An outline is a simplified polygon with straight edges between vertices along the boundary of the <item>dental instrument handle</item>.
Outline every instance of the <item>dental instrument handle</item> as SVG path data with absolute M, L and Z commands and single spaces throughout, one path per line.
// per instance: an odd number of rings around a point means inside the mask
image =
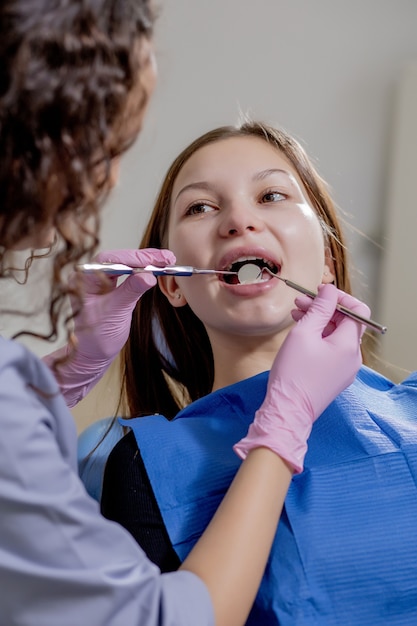
M 148 266 L 143 269 L 146 271 L 152 271 L 155 276 L 162 275 L 188 276 L 196 274 L 217 275 L 235 275 L 238 273 L 234 271 L 229 271 L 210 269 L 204 269 L 196 268 L 192 266 L 184 266 L 177 265 L 173 266 L 166 266 L 161 268 L 154 266 Z
M 139 272 L 152 272 L 154 276 L 172 275 L 177 276 L 191 276 L 193 273 L 193 268 L 190 266 L 169 266 L 161 267 L 149 265 L 142 268 L 134 268 L 134 273 Z
M 155 276 L 171 275 L 178 276 L 190 276 L 194 274 L 236 274 L 236 272 L 210 269 L 200 269 L 189 266 L 174 265 L 161 267 L 152 265 L 148 265 L 143 267 L 132 267 L 119 263 L 85 263 L 77 266 L 78 271 L 86 273 L 102 272 L 111 276 L 117 276 L 128 275 L 138 273 L 151 273 Z
M 387 327 L 380 324 L 370 318 L 366 318 L 358 314 L 343 306 L 338 304 L 336 307 L 337 310 L 347 316 L 354 320 L 364 324 L 370 328 L 382 334 L 383 334 L 387 331 Z M 281 280 L 290 287 L 314 299 L 317 294 L 298 284 L 291 281 L 291 280 L 282 278 L 278 275 L 274 274 L 277 278 Z
M 113 276 L 131 275 L 137 273 L 151 273 L 157 276 L 164 275 L 191 276 L 194 272 L 194 268 L 190 266 L 168 266 L 160 267 L 152 265 L 148 265 L 143 267 L 132 267 L 119 263 L 87 263 L 76 266 L 78 270 L 87 273 L 102 272 L 108 275 Z

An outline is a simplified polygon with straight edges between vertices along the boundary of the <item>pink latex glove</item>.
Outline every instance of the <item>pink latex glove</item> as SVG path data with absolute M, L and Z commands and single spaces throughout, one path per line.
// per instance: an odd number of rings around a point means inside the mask
M 295 300 L 299 310 L 293 312 L 294 319 L 299 320 L 286 338 L 274 361 L 269 376 L 266 395 L 263 403 L 257 412 L 246 437 L 234 445 L 234 451 L 244 459 L 250 450 L 257 447 L 267 447 L 275 452 L 291 465 L 296 473 L 302 472 L 307 442 L 314 421 L 335 398 L 343 390 L 352 383 L 362 362 L 360 344 L 364 326 L 336 311 L 335 306 L 339 303 L 366 317 L 370 315 L 369 308 L 355 298 L 337 289 L 332 285 L 320 285 L 316 299 L 301 296 Z
M 78 343 L 75 355 L 66 363 L 59 367 L 57 378 L 62 392 L 69 407 L 75 406 L 100 379 L 118 354 L 128 338 L 133 310 L 141 295 L 156 284 L 156 279 L 152 274 L 138 273 L 129 276 L 117 287 L 117 277 L 112 278 L 113 290 L 105 294 L 96 293 L 100 288 L 100 283 L 94 275 L 84 275 L 85 291 L 83 309 L 74 321 L 74 330 Z M 93 260 L 100 263 L 106 262 L 121 263 L 134 267 L 139 267 L 151 264 L 162 266 L 175 263 L 175 256 L 170 251 L 157 249 L 125 250 L 102 251 Z M 65 346 L 42 359 L 50 368 L 55 359 L 67 354 L 69 348 Z

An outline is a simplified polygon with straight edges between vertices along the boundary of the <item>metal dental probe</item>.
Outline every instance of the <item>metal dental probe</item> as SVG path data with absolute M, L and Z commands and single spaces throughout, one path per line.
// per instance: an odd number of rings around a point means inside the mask
M 387 331 L 387 327 L 380 324 L 371 319 L 366 318 L 343 306 L 338 304 L 336 307 L 337 310 L 347 316 L 357 321 L 382 334 L 383 334 Z M 300 286 L 300 285 L 273 273 L 269 268 L 264 268 L 270 275 L 284 282 L 288 286 L 299 292 L 308 296 L 314 299 L 317 294 L 304 287 Z

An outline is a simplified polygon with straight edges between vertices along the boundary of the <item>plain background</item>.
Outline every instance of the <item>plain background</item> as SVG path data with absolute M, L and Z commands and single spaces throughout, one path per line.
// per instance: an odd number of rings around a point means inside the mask
M 345 222 L 354 271 L 355 293 L 371 305 L 374 318 L 390 327 L 381 342 L 382 356 L 397 366 L 416 369 L 413 300 L 415 288 L 416 177 L 417 45 L 417 0 L 258 0 L 252 3 L 245 0 L 164 0 L 155 35 L 159 80 L 140 139 L 122 162 L 121 179 L 103 213 L 102 249 L 137 247 L 159 185 L 169 164 L 186 144 L 205 131 L 219 125 L 234 124 L 244 114 L 285 128 L 304 145 L 322 176 L 328 181 Z M 100 389 L 75 409 L 76 420 L 82 425 L 100 416 L 112 414 L 115 387 L 107 376 Z M 1 317 L 2 334 L 9 335 L 19 326 L 35 328 L 38 322 L 32 318 Z M 34 298 L 28 294 L 35 281 L 38 296 L 43 277 L 47 275 L 47 265 L 42 263 L 25 291 L 29 312 Z M 50 346 L 34 342 L 30 346 L 41 355 L 51 350 Z M 13 302 L 15 287 L 6 296 Z

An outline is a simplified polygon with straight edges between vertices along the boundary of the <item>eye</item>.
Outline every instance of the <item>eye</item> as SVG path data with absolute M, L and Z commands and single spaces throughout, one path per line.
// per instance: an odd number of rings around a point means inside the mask
M 217 210 L 215 208 L 215 207 L 203 202 L 199 203 L 196 203 L 190 206 L 187 210 L 185 214 L 186 215 L 197 215 L 206 213 Z
M 270 190 L 262 194 L 261 201 L 265 203 L 269 203 L 278 202 L 285 200 L 287 197 L 286 195 L 278 191 L 274 190 Z

